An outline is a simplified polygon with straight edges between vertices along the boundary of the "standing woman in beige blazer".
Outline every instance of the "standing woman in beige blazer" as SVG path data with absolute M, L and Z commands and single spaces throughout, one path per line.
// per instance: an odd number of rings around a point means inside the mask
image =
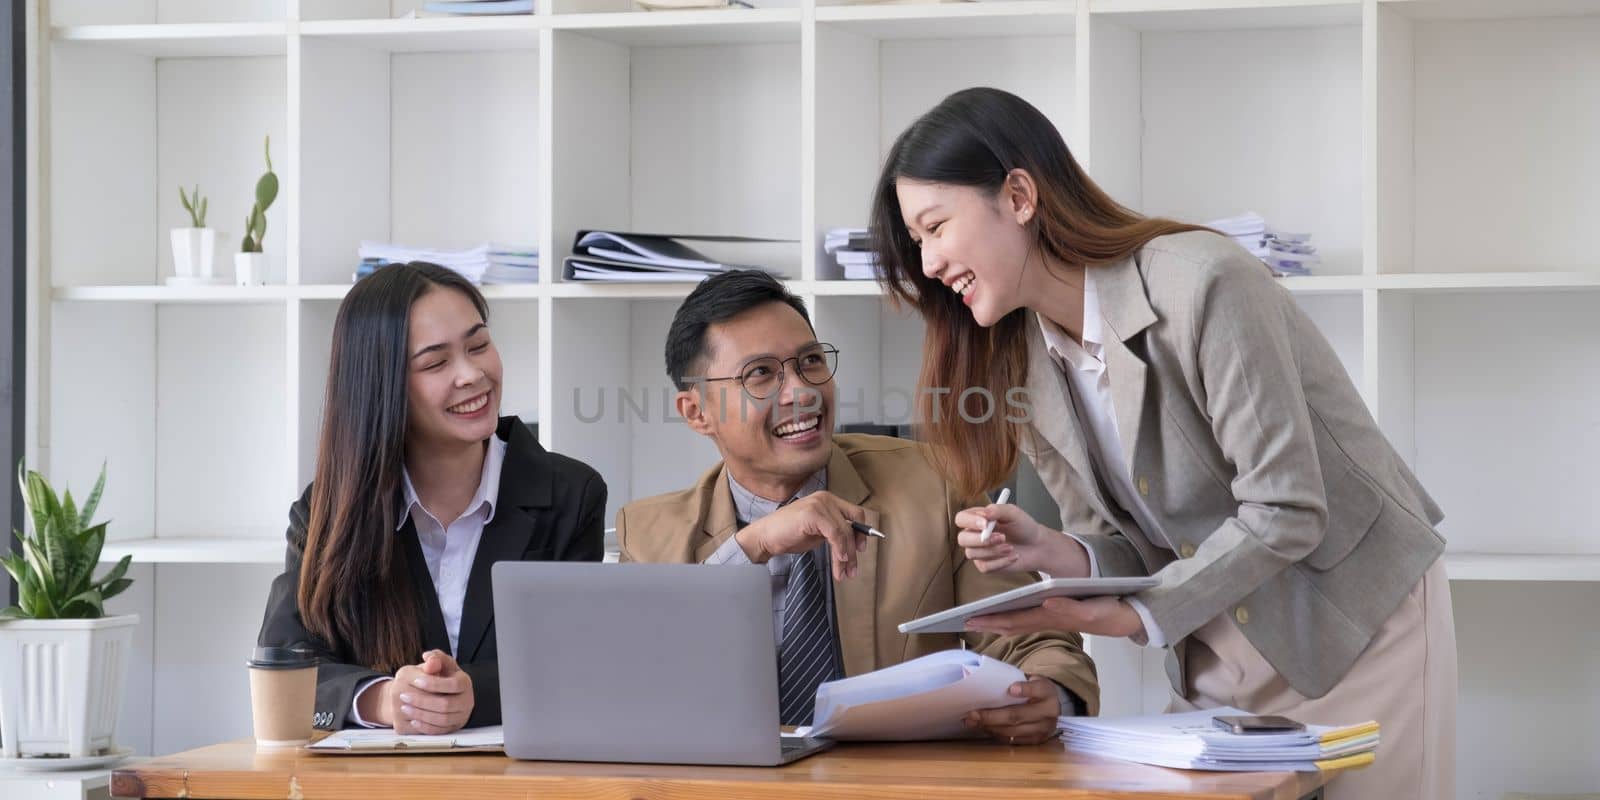
M 1048 529 L 1014 506 L 983 506 L 958 513 L 959 543 L 980 569 L 1042 572 L 1058 577 L 1153 575 L 1161 584 L 1127 599 L 1050 600 L 1043 608 L 977 619 L 976 630 L 1007 634 L 1056 628 L 1124 638 L 1168 649 L 1175 710 L 1227 706 L 1321 723 L 1381 722 L 1383 740 L 1376 765 L 1338 778 L 1329 798 L 1453 798 L 1456 667 L 1452 613 L 1436 524 L 1443 516 L 1384 437 L 1328 343 L 1261 262 L 1223 236 L 1199 227 L 1140 216 L 1110 199 L 1076 164 L 1057 130 L 1037 109 L 1005 91 L 974 88 L 952 95 L 911 125 L 894 143 L 875 191 L 872 225 L 888 291 L 920 312 L 927 324 L 918 410 L 942 471 L 967 495 L 1002 484 L 1024 452 L 1062 510 L 1064 532 Z M 979 531 L 992 518 L 998 525 L 986 543 Z

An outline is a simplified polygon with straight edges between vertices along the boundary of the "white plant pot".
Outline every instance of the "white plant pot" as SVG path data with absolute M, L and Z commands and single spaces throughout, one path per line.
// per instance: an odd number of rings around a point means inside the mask
M 234 255 L 235 267 L 235 281 L 238 286 L 264 285 L 265 253 L 249 252 L 241 252 Z
M 209 281 L 215 277 L 213 261 L 216 230 L 208 228 L 175 228 L 171 230 L 171 241 L 175 273 L 180 282 Z
M 0 623 L 0 757 L 61 755 L 73 758 L 89 757 L 111 749 L 126 682 L 137 615 L 124 615 L 91 620 L 13 620 Z

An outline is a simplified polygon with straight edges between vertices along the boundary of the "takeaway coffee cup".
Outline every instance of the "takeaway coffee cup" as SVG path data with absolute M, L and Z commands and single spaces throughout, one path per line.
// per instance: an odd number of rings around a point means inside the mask
M 317 672 L 317 659 L 301 651 L 282 647 L 256 647 L 249 665 L 254 735 L 258 749 L 270 749 L 301 746 L 308 743 L 313 729 Z

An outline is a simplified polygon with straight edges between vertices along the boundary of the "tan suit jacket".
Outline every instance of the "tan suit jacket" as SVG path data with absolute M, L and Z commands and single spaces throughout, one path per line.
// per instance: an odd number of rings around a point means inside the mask
M 1052 361 L 1035 320 L 1028 324 L 1030 423 L 1021 445 L 1061 509 L 1064 529 L 1087 542 L 1105 575 L 1156 575 L 1162 584 L 1139 595 L 1169 642 L 1176 642 L 1225 614 L 1297 692 L 1320 698 L 1338 682 L 1444 549 L 1434 526 L 1443 515 L 1378 428 L 1332 347 L 1290 295 L 1252 256 L 1226 238 L 1203 231 L 1159 237 L 1121 263 L 1093 268 L 1105 335 L 1105 358 L 1123 451 L 1134 484 L 1173 547 L 1160 547 L 1108 498 L 1097 479 L 1064 377 Z M 1186 692 L 1181 655 L 1168 661 L 1169 678 L 1180 695 Z
M 1079 634 L 1059 632 L 1004 637 L 972 634 L 903 635 L 896 629 L 900 623 L 1030 583 L 1037 577 L 1029 574 L 983 574 L 965 558 L 952 523 L 955 512 L 981 503 L 959 499 L 927 460 L 922 445 L 900 439 L 856 434 L 837 434 L 827 470 L 828 491 L 867 510 L 868 523 L 884 531 L 887 539 L 870 538 L 860 555 L 858 576 L 834 582 L 836 615 L 845 673 L 854 676 L 966 643 L 969 648 L 1014 665 L 1027 674 L 1050 678 L 1083 700 L 1090 714 L 1098 713 L 1099 691 L 1093 664 L 1083 652 Z M 737 531 L 735 510 L 723 464 L 717 464 L 688 489 L 628 503 L 617 513 L 616 526 L 624 562 L 701 563 Z

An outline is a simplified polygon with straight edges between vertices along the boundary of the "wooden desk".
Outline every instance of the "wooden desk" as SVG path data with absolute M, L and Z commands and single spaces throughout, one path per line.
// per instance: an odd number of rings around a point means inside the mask
M 1057 741 L 1042 746 L 1012 748 L 984 742 L 848 745 L 778 768 L 700 767 L 515 761 L 500 755 L 365 756 L 257 753 L 250 741 L 223 744 L 148 760 L 113 773 L 112 794 L 117 797 L 210 798 L 215 800 L 419 798 L 613 798 L 753 800 L 823 796 L 830 798 L 1100 798 L 1248 800 L 1301 800 L 1320 797 L 1327 775 L 1283 773 L 1227 774 L 1169 770 L 1071 754 Z

